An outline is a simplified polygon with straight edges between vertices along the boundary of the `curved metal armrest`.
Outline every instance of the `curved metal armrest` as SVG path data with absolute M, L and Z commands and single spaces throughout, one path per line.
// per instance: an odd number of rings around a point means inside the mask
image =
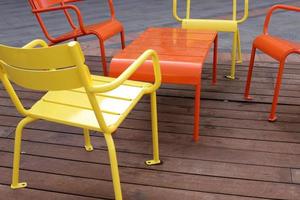
M 80 28 L 83 33 L 86 33 L 84 27 L 84 22 L 82 17 L 81 14 L 80 10 L 75 6 L 73 5 L 61 5 L 63 6 L 58 6 L 42 9 L 35 9 L 31 11 L 34 13 L 41 13 L 54 11 L 63 10 L 63 11 L 68 10 L 72 10 L 76 13 L 79 25 Z
M 34 40 L 23 46 L 22 48 L 27 49 L 34 48 L 38 46 L 44 47 L 48 47 L 48 45 L 45 41 L 40 39 L 35 39 L 37 40 Z
M 114 5 L 112 0 L 108 0 L 110 10 L 111 16 L 113 19 L 115 18 L 115 14 Z
M 268 29 L 271 17 L 274 11 L 279 9 L 284 10 L 300 12 L 300 7 L 298 7 L 286 5 L 279 4 L 274 6 L 269 9 L 265 19 L 263 33 L 267 35 L 268 33 Z
M 113 81 L 109 83 L 98 86 L 91 86 L 89 89 L 90 92 L 98 93 L 105 92 L 112 90 L 118 87 L 131 77 L 130 76 L 147 60 L 147 58 L 151 56 L 152 58 L 155 80 L 151 87 L 146 89 L 144 93 L 150 93 L 155 90 L 158 89 L 161 83 L 161 74 L 159 60 L 157 53 L 153 50 L 147 50 L 124 71 L 120 76 Z
M 237 23 L 242 23 L 247 20 L 247 19 L 249 15 L 249 0 L 245 0 L 244 3 L 244 15 L 241 19 L 237 20 Z

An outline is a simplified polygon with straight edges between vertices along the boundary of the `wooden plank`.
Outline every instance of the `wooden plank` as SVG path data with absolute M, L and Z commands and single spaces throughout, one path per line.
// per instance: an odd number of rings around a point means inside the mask
M 103 200 L 98 198 L 86 197 L 82 196 L 74 195 L 59 193 L 48 191 L 39 190 L 33 189 L 27 189 L 29 188 L 18 190 L 12 190 L 9 186 L 0 184 L 0 190 L 1 196 L 11 200 L 16 200 L 20 199 L 20 197 L 24 200 L 40 199 L 42 197 L 49 199 L 58 200 L 75 200 L 73 199 L 80 200 Z
M 216 161 L 199 160 L 176 158 L 176 154 L 171 157 L 164 157 L 163 160 L 168 163 L 151 169 L 153 170 L 164 171 L 197 175 L 201 175 L 221 177 L 236 178 L 251 180 L 259 180 L 277 182 L 283 182 L 287 183 L 291 182 L 290 175 L 290 170 L 286 168 L 271 167 L 254 165 L 250 165 L 230 163 L 223 162 L 222 164 Z M 49 144 L 43 144 L 44 146 L 40 148 L 40 151 L 36 152 L 37 145 L 33 142 L 24 142 L 24 154 L 34 155 L 61 159 L 63 160 L 68 159 L 94 163 L 109 164 L 107 158 L 107 152 L 103 150 L 97 150 L 94 155 L 90 155 L 83 151 L 83 148 L 68 147 L 64 148 L 72 152 L 76 152 L 76 155 L 63 155 L 63 151 L 59 152 L 57 150 L 53 151 L 52 148 L 55 148 L 55 145 Z M 144 162 L 149 156 L 137 154 L 132 154 L 120 151 L 118 153 L 119 161 L 119 165 L 124 167 L 139 168 L 149 169 L 144 164 Z M 1 156 L 5 161 L 2 166 L 10 167 L 9 157 L 6 154 Z M 3 147 L 2 150 L 7 152 L 8 151 L 12 152 L 11 149 Z M 101 158 L 105 158 L 105 160 L 100 160 L 96 158 L 101 154 Z M 35 161 L 30 163 L 35 164 Z M 81 143 L 80 141 L 77 145 Z
M 145 170 L 137 168 L 124 168 L 120 167 L 120 175 L 123 183 L 128 183 L 129 181 L 134 184 L 156 186 L 163 188 L 173 188 L 186 190 L 212 192 L 215 193 L 225 193 L 233 195 L 247 196 L 251 196 L 255 193 L 257 197 L 266 198 L 298 198 L 300 195 L 299 188 L 300 186 L 288 184 L 257 181 L 223 178 L 219 177 L 197 176 L 183 173 L 177 174 L 169 172 L 161 172 L 150 170 Z M 39 158 L 43 162 L 37 162 L 31 158 L 32 162 L 25 162 L 23 165 L 22 176 L 24 180 L 28 180 L 28 183 L 34 188 L 39 187 L 43 188 L 54 187 L 56 191 L 71 193 L 84 194 L 95 197 L 95 187 L 102 188 L 97 190 L 98 196 L 106 195 L 103 197 L 107 197 L 113 192 L 109 188 L 110 184 L 104 183 L 103 182 L 111 180 L 111 177 L 109 173 L 110 167 L 106 165 L 100 165 L 95 164 L 62 160 L 43 158 Z M 82 184 L 82 188 L 74 190 L 74 185 L 81 184 Z M 38 170 L 41 172 L 26 171 L 27 166 L 35 171 Z M 44 179 L 50 180 L 49 181 L 38 183 L 38 181 L 42 181 Z M 52 186 L 60 179 L 59 185 Z M 0 173 L 5 173 L 5 170 L 0 168 Z M 32 176 L 35 174 L 40 176 L 38 177 Z M 87 184 L 93 181 L 93 185 Z M 67 187 L 59 187 L 59 186 L 67 185 Z M 67 182 L 74 179 L 71 183 Z M 259 188 L 263 188 L 263 190 L 259 190 Z M 182 180 L 179 182 L 175 180 Z M 51 177 L 50 179 L 46 177 Z

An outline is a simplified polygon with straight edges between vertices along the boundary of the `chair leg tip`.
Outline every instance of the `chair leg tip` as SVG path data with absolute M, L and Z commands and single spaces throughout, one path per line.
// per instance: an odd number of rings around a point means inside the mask
M 93 146 L 91 145 L 85 145 L 85 150 L 89 152 L 93 151 Z
M 247 100 L 253 100 L 253 97 L 249 96 L 244 96 L 244 99 Z
M 277 117 L 275 116 L 273 117 L 269 117 L 268 121 L 271 122 L 275 122 L 277 119 Z
M 242 60 L 238 60 L 237 59 L 236 64 L 242 64 L 244 62 Z
M 145 161 L 145 164 L 148 166 L 156 165 L 160 165 L 164 163 L 160 160 L 147 160 L 149 161 Z
M 15 184 L 11 184 L 11 188 L 14 189 L 18 189 L 27 187 L 27 183 L 26 182 L 22 182 L 22 183 Z
M 235 77 L 230 75 L 226 75 L 225 78 L 232 80 L 236 79 L 235 78 Z

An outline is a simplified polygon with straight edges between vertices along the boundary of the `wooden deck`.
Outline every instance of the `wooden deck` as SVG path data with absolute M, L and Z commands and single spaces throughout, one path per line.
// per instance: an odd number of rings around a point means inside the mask
M 151 157 L 151 135 L 150 128 L 149 99 L 145 98 L 137 106 L 115 135 L 124 200 L 236 200 L 273 199 L 300 199 L 300 106 L 300 95 L 299 91 L 300 79 L 300 71 L 298 65 L 290 65 L 286 68 L 278 111 L 279 119 L 274 123 L 268 123 L 267 118 L 273 91 L 272 90 L 276 75 L 276 65 L 269 63 L 259 63 L 260 66 L 255 69 L 252 93 L 255 100 L 250 103 L 243 100 L 243 95 L 247 66 L 238 66 L 238 80 L 230 81 L 223 78 L 229 70 L 229 66 L 219 65 L 218 85 L 213 87 L 210 83 L 211 77 L 211 65 L 206 65 L 203 74 L 201 112 L 201 141 L 197 143 L 192 142 L 193 116 L 193 89 L 187 86 L 163 85 L 158 96 L 160 147 L 163 165 L 148 167 L 143 162 Z M 95 150 L 89 153 L 84 150 L 81 130 L 46 122 L 33 123 L 24 131 L 21 167 L 21 179 L 28 182 L 28 189 L 10 190 L 13 149 L 13 141 L 15 126 L 21 118 L 12 105 L 1 85 L 0 96 L 0 199 L 15 200 L 42 199 L 68 199 L 72 200 L 113 199 L 113 191 L 105 141 L 100 133 L 93 133 L 92 140 Z M 30 106 L 42 94 L 17 88 L 25 105 Z M 88 57 L 87 63 L 95 73 L 99 74 L 99 57 Z

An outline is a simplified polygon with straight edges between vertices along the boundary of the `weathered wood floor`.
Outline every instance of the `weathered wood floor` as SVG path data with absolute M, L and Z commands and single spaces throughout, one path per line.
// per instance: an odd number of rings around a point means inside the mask
M 150 167 L 144 166 L 144 161 L 151 157 L 151 143 L 150 120 L 148 97 L 142 100 L 115 135 L 124 199 L 129 200 L 213 200 L 300 199 L 300 106 L 300 95 L 299 91 L 300 79 L 300 71 L 298 65 L 290 65 L 286 68 L 278 111 L 280 120 L 272 124 L 267 121 L 276 73 L 276 65 L 268 63 L 260 63 L 255 71 L 252 92 L 254 99 L 251 103 L 243 101 L 243 95 L 247 66 L 238 66 L 239 80 L 229 81 L 222 77 L 229 71 L 229 66 L 219 65 L 218 85 L 210 86 L 211 74 L 210 64 L 206 65 L 203 74 L 201 112 L 201 141 L 197 143 L 192 142 L 193 114 L 193 88 L 185 86 L 164 85 L 159 91 L 158 99 L 160 144 L 163 165 Z M 105 143 L 101 134 L 93 133 L 92 141 L 96 150 L 90 153 L 84 150 L 81 130 L 46 122 L 38 122 L 31 125 L 24 131 L 21 167 L 21 180 L 28 181 L 28 188 L 14 191 L 9 188 L 11 177 L 14 129 L 22 117 L 16 112 L 1 85 L 0 93 L 0 199 L 10 200 L 45 199 L 70 199 L 74 200 L 113 199 L 113 192 L 109 165 Z M 24 104 L 29 106 L 42 94 L 18 88 Z M 89 56 L 87 64 L 99 74 L 99 58 Z

